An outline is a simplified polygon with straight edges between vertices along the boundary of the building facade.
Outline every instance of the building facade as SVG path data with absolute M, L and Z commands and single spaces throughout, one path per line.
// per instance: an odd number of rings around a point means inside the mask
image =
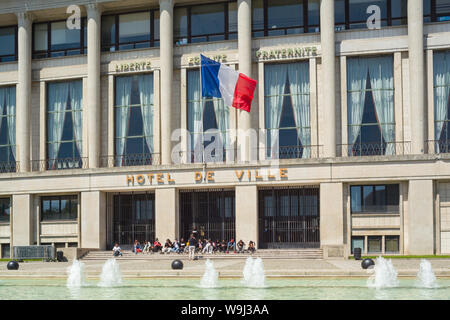
M 325 257 L 347 257 L 359 246 L 365 254 L 450 254 L 450 98 L 450 1 L 446 0 L 320 0 L 244 0 L 230 1 L 138 0 L 122 1 L 100 0 L 18 1 L 0 1 L 0 256 L 9 256 L 13 246 L 42 244 L 93 249 L 109 249 L 116 241 L 123 245 L 143 240 L 186 238 L 195 226 L 203 238 L 254 241 L 259 248 L 322 248 Z M 200 53 L 228 65 L 258 81 L 250 113 L 226 106 L 221 99 L 201 97 Z

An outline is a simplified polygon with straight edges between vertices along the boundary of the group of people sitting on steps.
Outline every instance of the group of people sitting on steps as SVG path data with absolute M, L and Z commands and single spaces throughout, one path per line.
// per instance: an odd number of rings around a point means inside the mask
M 200 254 L 227 253 L 254 253 L 256 250 L 255 243 L 250 240 L 247 246 L 242 239 L 236 243 L 234 239 L 229 240 L 228 242 L 224 240 L 220 241 L 220 240 L 213 241 L 210 239 L 202 238 L 198 237 L 198 233 L 195 228 L 186 242 L 182 237 L 179 242 L 176 238 L 173 242 L 168 238 L 163 246 L 157 237 L 153 243 L 153 244 L 149 241 L 145 241 L 143 245 L 140 244 L 138 240 L 135 240 L 132 251 L 136 254 L 140 253 L 144 254 L 155 253 L 169 254 L 170 253 L 176 253 L 180 254 L 185 253 L 189 253 L 190 256 L 195 253 Z M 116 256 L 122 255 L 121 250 L 117 243 L 116 243 L 113 249 L 113 255 Z

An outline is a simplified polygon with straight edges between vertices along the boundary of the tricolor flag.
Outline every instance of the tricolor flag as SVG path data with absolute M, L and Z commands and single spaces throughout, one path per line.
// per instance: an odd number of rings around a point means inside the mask
M 201 68 L 202 90 L 202 97 L 212 97 L 223 98 L 225 105 L 230 106 L 250 112 L 251 104 L 256 86 L 256 81 L 243 74 L 236 71 L 230 67 L 210 59 L 202 55 L 201 56 Z

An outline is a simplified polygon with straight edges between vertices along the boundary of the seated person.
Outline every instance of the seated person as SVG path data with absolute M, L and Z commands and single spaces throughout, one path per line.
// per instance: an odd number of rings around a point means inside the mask
M 211 240 L 208 240 L 203 248 L 202 253 L 206 253 L 211 254 L 213 250 L 211 249 L 213 249 L 212 245 Z
M 162 246 L 157 237 L 154 242 L 153 251 L 153 252 L 157 252 L 161 250 L 162 248 Z
M 200 253 L 201 252 L 202 252 L 203 245 L 201 240 L 199 239 L 197 243 L 197 246 L 196 251 Z
M 240 240 L 237 245 L 237 249 L 238 253 L 240 253 L 244 252 L 244 248 L 245 244 L 242 240 Z
M 179 245 L 180 249 L 179 247 L 179 253 L 181 253 L 185 252 L 186 245 L 186 241 L 185 243 L 184 238 L 181 238 Z
M 179 242 L 176 238 L 172 245 L 172 247 L 170 251 L 170 252 L 179 253 L 180 249 Z
M 169 253 L 172 248 L 172 246 L 173 246 L 171 241 L 169 240 L 171 239 L 166 239 L 166 241 L 164 247 L 162 249 L 162 253 Z
M 256 251 L 255 244 L 253 241 L 250 241 L 248 245 L 248 246 L 247 250 L 251 253 L 254 253 Z
M 236 252 L 236 244 L 234 240 L 235 239 L 232 239 L 228 242 L 227 247 L 227 252 L 233 251 Z
M 147 253 L 147 255 L 152 248 L 150 242 L 146 240 L 144 246 L 143 251 L 142 249 L 143 253 Z
M 112 250 L 113 252 L 113 256 L 117 257 L 118 256 L 122 256 L 122 254 L 120 246 L 119 247 L 118 243 L 115 243 L 115 244 Z
M 133 246 L 133 252 L 136 254 L 143 251 L 142 250 L 142 249 L 140 244 L 136 239 Z
M 224 253 L 227 251 L 227 244 L 224 239 L 223 241 L 222 239 L 220 251 Z

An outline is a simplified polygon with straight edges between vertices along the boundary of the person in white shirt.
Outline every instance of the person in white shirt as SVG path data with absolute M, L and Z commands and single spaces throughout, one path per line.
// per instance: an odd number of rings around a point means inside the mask
M 119 247 L 118 243 L 115 243 L 115 245 L 112 250 L 113 252 L 113 256 L 117 257 L 118 256 L 122 256 L 121 248 Z

